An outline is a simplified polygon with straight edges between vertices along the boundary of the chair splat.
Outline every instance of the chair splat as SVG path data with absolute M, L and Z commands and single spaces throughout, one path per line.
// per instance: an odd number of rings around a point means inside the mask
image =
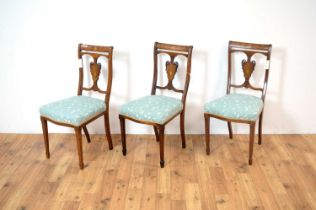
M 183 94 L 187 92 L 187 90 L 190 74 L 190 70 L 191 66 L 190 62 L 192 54 L 192 46 L 180 46 L 167 44 L 157 43 L 155 44 L 154 55 L 155 64 L 154 71 L 154 77 L 152 90 L 152 94 L 155 94 L 155 90 L 158 89 L 166 89 Z M 186 79 L 184 89 L 178 89 L 173 85 L 173 81 L 178 70 L 179 63 L 175 61 L 175 58 L 179 56 L 183 56 L 187 58 L 186 73 Z M 158 69 L 157 64 L 157 58 L 159 54 L 165 54 L 169 56 L 169 59 L 165 64 L 168 81 L 167 85 L 163 86 L 156 85 L 157 83 L 157 73 Z

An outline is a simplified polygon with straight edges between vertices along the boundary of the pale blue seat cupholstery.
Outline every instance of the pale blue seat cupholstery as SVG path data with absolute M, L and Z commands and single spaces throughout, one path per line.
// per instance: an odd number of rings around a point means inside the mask
M 243 120 L 256 121 L 262 110 L 263 106 L 263 102 L 261 98 L 252 95 L 242 94 L 232 93 L 234 94 L 229 94 L 215 100 L 209 102 L 205 104 L 204 109 L 205 112 L 211 114 L 231 119 L 239 120 Z
M 52 120 L 57 122 L 62 123 L 78 126 L 86 122 L 106 110 L 106 106 L 104 101 L 94 98 L 86 96 L 75 96 L 61 100 L 41 106 L 40 111 L 41 116 L 44 116 Z
M 176 115 L 183 109 L 183 105 L 181 100 L 171 97 L 159 95 L 153 95 L 149 96 L 146 96 L 139 99 L 134 100 L 126 104 L 121 107 L 120 114 L 131 118 L 140 121 L 150 122 L 152 123 L 163 124 Z

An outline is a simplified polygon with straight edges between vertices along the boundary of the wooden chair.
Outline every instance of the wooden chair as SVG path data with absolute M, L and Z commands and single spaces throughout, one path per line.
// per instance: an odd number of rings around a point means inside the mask
M 126 145 L 125 122 L 125 118 L 135 122 L 153 126 L 156 138 L 160 145 L 160 165 L 162 169 L 164 166 L 164 133 L 165 125 L 179 114 L 180 114 L 180 127 L 182 143 L 182 147 L 185 148 L 185 130 L 184 126 L 186 97 L 190 81 L 191 59 L 193 46 L 186 46 L 166 44 L 156 42 L 154 46 L 154 67 L 152 88 L 150 96 L 146 96 L 128 103 L 122 106 L 119 115 L 121 129 L 122 143 L 122 150 L 124 157 L 126 154 Z M 173 82 L 178 66 L 178 62 L 175 61 L 175 58 L 181 55 L 186 57 L 186 72 L 184 88 L 180 90 L 174 87 Z M 165 86 L 157 86 L 158 64 L 158 56 L 161 54 L 165 54 L 169 56 L 170 60 L 165 63 L 168 82 Z M 182 94 L 182 99 L 180 100 L 176 98 L 160 95 L 156 95 L 156 89 L 168 89 Z
M 40 108 L 40 117 L 43 131 L 46 153 L 46 157 L 50 159 L 48 132 L 47 121 L 60 125 L 74 128 L 75 130 L 80 169 L 83 169 L 84 165 L 83 161 L 82 142 L 82 137 L 81 133 L 83 129 L 86 136 L 88 143 L 90 143 L 90 137 L 86 125 L 99 117 L 104 116 L 105 129 L 110 151 L 113 147 L 111 136 L 109 120 L 109 105 L 112 82 L 112 57 L 113 47 L 78 44 L 78 58 L 82 60 L 83 56 L 88 56 L 92 58 L 94 62 L 90 62 L 90 71 L 93 82 L 92 86 L 88 88 L 83 86 L 83 67 L 79 68 L 79 82 L 77 96 L 68 98 L 45 105 Z M 106 90 L 101 90 L 98 85 L 98 82 L 101 70 L 101 64 L 98 59 L 101 57 L 107 57 L 107 85 Z M 82 91 L 95 91 L 105 95 L 104 101 L 102 100 L 82 95 Z
M 253 164 L 252 163 L 253 147 L 255 135 L 255 127 L 257 119 L 259 118 L 259 124 L 258 128 L 259 138 L 258 143 L 261 144 L 262 134 L 262 123 L 264 103 L 267 87 L 270 64 L 270 60 L 272 45 L 247 43 L 232 41 L 230 40 L 228 50 L 228 72 L 227 95 L 208 103 L 204 107 L 205 129 L 206 152 L 209 156 L 210 152 L 209 127 L 210 116 L 222 120 L 227 121 L 229 133 L 229 136 L 232 140 L 233 134 L 231 122 L 233 122 L 249 124 L 250 128 L 249 157 L 249 165 Z M 250 78 L 255 68 L 256 62 L 253 56 L 258 53 L 264 55 L 266 58 L 266 63 L 264 77 L 264 83 L 262 87 L 255 87 L 250 82 Z M 233 62 L 232 61 L 232 54 L 237 52 L 244 53 L 248 58 L 241 61 L 243 75 L 245 80 L 241 85 L 231 84 Z M 231 88 L 244 88 L 262 92 L 260 98 L 249 94 L 244 94 L 230 93 Z

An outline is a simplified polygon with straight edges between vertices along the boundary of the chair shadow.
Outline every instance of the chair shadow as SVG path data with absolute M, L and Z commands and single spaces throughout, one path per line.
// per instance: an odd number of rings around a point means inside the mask
M 205 50 L 196 50 L 194 54 L 195 55 L 194 60 L 195 64 L 193 65 L 198 65 L 198 70 L 192 72 L 192 82 L 194 85 L 194 89 L 198 90 L 198 92 L 190 92 L 189 90 L 189 95 L 187 105 L 187 109 L 188 113 L 197 113 L 193 115 L 188 115 L 186 123 L 188 129 L 188 133 L 199 134 L 204 133 L 204 104 L 213 99 L 224 94 L 226 90 L 225 87 L 226 87 L 225 82 L 226 76 L 222 78 L 222 74 L 227 75 L 227 63 L 223 62 L 215 62 L 216 57 L 209 54 L 209 52 Z M 220 52 L 220 56 L 228 53 L 223 47 Z M 203 78 L 203 80 L 201 81 L 194 80 L 194 78 Z M 218 67 L 214 65 L 218 63 Z
M 294 132 L 290 129 L 297 126 L 294 118 L 290 113 L 286 112 L 286 105 L 284 100 L 285 92 L 284 78 L 286 78 L 287 74 L 286 60 L 287 56 L 287 52 L 285 48 L 281 48 L 275 47 L 277 48 L 272 48 L 271 64 L 267 94 L 265 102 L 265 108 L 264 112 L 265 112 L 263 119 L 263 131 L 267 130 L 271 133 L 283 133 Z M 269 116 L 273 116 L 273 118 L 265 117 L 268 113 Z M 273 87 L 269 88 L 269 85 Z M 274 79 L 278 78 L 278 80 Z
M 112 88 L 110 100 L 109 115 L 111 134 L 115 134 L 120 133 L 120 126 L 118 116 L 121 104 L 125 103 L 125 102 L 130 100 L 130 92 L 131 88 L 130 71 L 131 67 L 130 54 L 129 52 L 121 51 L 113 51 L 113 67 L 112 84 Z M 104 121 L 102 117 L 87 125 L 89 130 L 92 134 L 104 134 L 105 132 L 104 125 Z M 104 74 L 102 79 L 107 81 L 106 74 Z

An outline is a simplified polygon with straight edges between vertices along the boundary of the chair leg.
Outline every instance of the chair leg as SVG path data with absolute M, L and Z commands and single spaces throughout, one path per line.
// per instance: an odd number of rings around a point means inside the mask
M 164 127 L 165 129 L 164 125 L 160 125 L 158 128 L 159 132 L 159 138 L 160 154 L 160 164 L 161 168 L 164 168 L 164 162 L 165 164 L 164 157 Z
M 185 132 L 185 128 L 184 124 L 185 118 L 185 113 L 183 110 L 182 113 L 180 115 L 180 129 L 182 144 L 182 148 L 185 148 L 186 147 Z
M 47 120 L 45 118 L 41 117 L 40 119 L 41 119 L 42 128 L 43 132 L 44 140 L 46 155 L 47 160 L 48 159 L 50 158 L 49 143 L 48 128 L 47 124 Z
M 155 134 L 156 140 L 158 143 L 159 141 L 159 134 L 158 129 L 154 126 L 153 126 Z
M 119 116 L 120 122 L 121 133 L 122 147 L 122 152 L 125 157 L 127 151 L 126 148 L 126 139 L 125 124 L 125 118 L 121 116 Z
M 210 124 L 210 116 L 208 114 L 204 114 L 205 124 L 205 134 L 206 150 L 206 154 L 209 155 L 210 153 L 210 139 L 209 135 L 210 136 L 209 132 L 210 128 L 209 130 Z
M 76 127 L 75 129 L 76 137 L 77 145 L 77 149 L 79 160 L 79 165 L 80 169 L 83 169 L 84 168 L 83 157 L 82 144 L 82 140 L 81 127 Z
M 253 148 L 254 144 L 255 132 L 255 123 L 256 122 L 250 124 L 250 132 L 249 147 L 249 165 L 252 165 Z
M 231 122 L 227 122 L 229 134 L 229 138 L 232 139 L 233 138 L 233 134 Z
M 262 123 L 263 113 L 261 113 L 259 118 L 258 133 L 258 144 L 261 145 L 262 141 Z
M 104 115 L 105 130 L 106 134 L 109 147 L 110 151 L 111 150 L 113 149 L 113 145 L 111 135 L 110 129 L 109 116 L 108 112 L 107 111 Z
M 91 143 L 91 141 L 89 133 L 87 127 L 85 126 L 87 125 L 83 126 L 83 129 L 88 143 Z

